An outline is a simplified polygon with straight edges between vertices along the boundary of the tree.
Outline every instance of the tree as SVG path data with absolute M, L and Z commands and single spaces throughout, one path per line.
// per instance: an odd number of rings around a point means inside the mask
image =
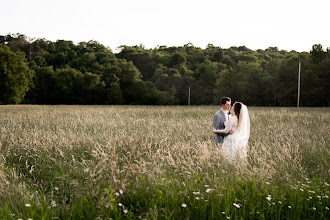
M 130 104 L 134 104 L 155 105 L 164 105 L 175 104 L 177 103 L 173 95 L 172 96 L 169 92 L 161 91 L 157 90 L 156 86 L 151 82 L 149 81 L 146 82 L 140 81 L 133 85 L 132 90 L 129 91 L 131 99 L 130 100 Z
M 317 72 L 318 81 L 317 84 L 319 88 L 320 89 L 318 93 L 320 102 L 320 106 L 324 106 L 329 107 L 330 105 L 330 61 L 330 57 L 329 57 L 323 61 L 316 70 Z
M 117 76 L 116 73 L 120 71 L 119 70 L 115 65 L 111 63 L 114 63 L 114 60 L 110 63 L 109 63 L 102 65 L 101 71 L 101 80 L 104 84 L 104 90 L 102 90 L 103 103 L 106 104 L 124 104 L 124 101 L 122 91 L 120 87 L 120 80 Z
M 79 104 L 83 101 L 81 100 L 82 92 L 83 75 L 80 71 L 70 68 L 62 68 L 64 69 L 60 69 L 56 70 L 55 74 L 56 78 L 57 98 L 57 103 L 60 104 Z
M 104 74 L 106 74 L 111 86 L 110 88 L 115 88 L 116 92 L 120 88 L 121 91 L 123 96 L 124 101 L 128 103 L 131 98 L 133 98 L 129 95 L 132 94 L 130 90 L 133 90 L 133 85 L 138 82 L 141 81 L 142 76 L 138 69 L 134 66 L 133 62 L 129 61 L 129 62 L 123 59 L 113 59 L 109 65 L 108 65 Z M 105 87 L 109 86 L 108 82 Z
M 204 54 L 205 52 L 205 55 L 206 59 L 207 59 L 213 62 L 221 62 L 221 61 L 223 58 L 224 52 L 223 54 L 223 49 L 219 47 L 215 47 L 213 44 L 208 44 L 206 48 Z
M 265 74 L 262 69 L 259 63 L 253 62 L 239 62 L 236 69 L 237 73 L 237 77 L 236 79 L 238 84 L 235 89 L 238 90 L 239 97 L 238 97 L 240 101 L 244 101 L 247 105 L 255 105 L 260 106 L 265 105 L 267 101 L 271 95 L 267 90 L 268 85 L 266 83 L 265 78 Z
M 263 70 L 266 76 L 265 77 L 266 84 L 268 85 L 267 89 L 267 92 L 271 94 L 267 99 L 269 105 L 272 106 L 277 106 L 277 102 L 278 96 L 280 92 L 279 87 L 278 76 L 280 65 L 280 61 L 276 59 L 272 59 L 268 62 L 263 63 Z
M 279 94 L 278 100 L 278 104 L 281 106 L 296 106 L 297 102 L 297 89 L 298 73 L 298 69 L 299 57 L 291 57 L 291 58 L 284 60 L 281 64 L 280 69 L 279 67 L 278 82 L 279 90 L 281 91 Z
M 321 44 L 317 44 L 313 45 L 311 52 L 310 50 L 311 56 L 311 62 L 315 64 L 319 64 L 320 63 L 326 58 L 326 54 L 324 50 L 323 49 Z
M 0 44 L 0 104 L 13 104 L 20 103 L 23 98 L 32 85 L 33 71 L 29 69 L 28 65 L 25 61 L 24 54 L 20 52 L 12 52 L 9 47 L 3 44 Z
M 27 93 L 26 97 L 25 102 L 29 103 L 40 104 L 54 104 L 55 94 L 55 82 L 56 84 L 55 74 L 52 67 L 47 66 L 47 67 L 34 66 L 33 69 L 35 71 L 35 75 L 33 79 L 34 88 L 30 89 Z
M 173 54 L 170 59 L 170 67 L 178 69 L 184 65 L 185 65 L 186 61 L 186 57 L 182 54 L 178 52 L 177 52 Z
M 26 55 L 30 55 L 30 48 L 29 44 L 25 35 L 21 34 L 17 33 L 19 34 L 15 34 L 14 37 L 10 38 L 8 36 L 8 44 L 7 44 L 11 49 L 13 51 L 21 51 L 25 53 Z
M 326 57 L 320 64 L 307 63 L 307 67 L 302 66 L 302 70 L 306 69 L 306 73 L 302 72 L 301 77 L 302 75 L 302 92 L 301 96 L 302 100 L 302 104 L 305 106 L 323 106 L 330 107 L 330 89 L 329 91 L 330 85 L 330 57 Z
M 60 103 L 69 104 L 187 104 L 188 92 L 191 87 L 191 104 L 219 104 L 219 99 L 223 96 L 229 96 L 234 100 L 240 100 L 250 105 L 278 106 L 295 106 L 297 95 L 297 74 L 299 60 L 302 64 L 301 75 L 301 106 L 329 106 L 329 70 L 330 56 L 329 47 L 324 50 L 320 44 L 315 44 L 311 51 L 299 53 L 295 51 L 280 50 L 276 47 L 253 51 L 245 46 L 232 46 L 226 50 L 209 43 L 205 49 L 197 47 L 190 43 L 177 47 L 158 46 L 153 49 L 147 49 L 142 45 L 120 47 L 120 52 L 115 54 L 108 48 L 94 40 L 75 44 L 71 41 L 61 40 L 54 42 L 43 39 L 32 39 L 20 34 L 10 34 L 5 36 L 0 36 L 0 43 L 8 46 L 4 60 L 11 65 L 2 64 L 1 86 L 6 88 L 24 82 L 24 77 L 8 78 L 8 72 L 18 74 L 10 68 L 16 65 L 15 62 L 8 62 L 9 57 L 13 58 L 13 54 L 21 60 L 29 70 L 35 73 L 27 87 L 31 89 L 24 94 L 24 89 L 15 90 L 16 93 L 21 93 L 20 98 L 9 103 L 29 103 L 56 104 Z M 12 91 L 8 89 L 3 89 L 7 93 Z M 10 86 L 4 80 L 12 82 Z M 5 93 L 0 94 L 4 98 Z
M 230 69 L 226 69 L 220 72 L 220 75 L 216 82 L 214 89 L 214 94 L 213 103 L 218 104 L 219 106 L 221 97 L 227 96 L 231 97 L 232 100 L 238 100 L 240 95 L 239 96 L 239 92 L 236 88 L 238 83 L 237 78 L 238 78 L 236 72 L 235 73 L 231 67 Z
M 136 82 L 141 80 L 142 76 L 139 70 L 134 66 L 133 62 L 129 61 L 128 63 L 126 60 L 119 59 L 116 59 L 114 65 L 115 63 L 114 68 L 116 76 L 120 79 L 120 85 L 122 89 L 129 89 L 130 86 Z
M 154 59 L 155 55 L 151 52 L 153 51 L 146 50 L 142 47 L 135 46 L 133 47 L 123 46 L 119 49 L 121 49 L 120 53 L 117 54 L 117 58 L 124 59 L 128 61 L 132 61 L 134 65 L 135 65 L 142 75 L 144 80 L 150 80 L 158 66 L 156 59 Z

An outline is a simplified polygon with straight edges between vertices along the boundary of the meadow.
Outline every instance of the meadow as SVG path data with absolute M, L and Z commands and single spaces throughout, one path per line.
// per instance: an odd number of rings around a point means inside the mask
M 219 106 L 75 106 L 9 105 L 0 107 L 0 219 L 329 219 L 330 173 L 330 146 L 329 142 L 330 108 L 284 108 L 250 107 L 251 131 L 247 163 L 231 163 L 224 157 L 220 148 L 213 144 L 212 123 L 213 114 L 218 110 Z

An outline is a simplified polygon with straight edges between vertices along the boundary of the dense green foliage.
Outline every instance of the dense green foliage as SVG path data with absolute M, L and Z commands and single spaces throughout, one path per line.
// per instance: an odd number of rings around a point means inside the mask
M 0 104 L 7 104 L 18 103 L 22 100 L 25 95 L 25 93 L 31 85 L 32 81 L 32 72 L 24 61 L 24 54 L 20 52 L 15 53 L 9 50 L 11 49 L 5 45 L 0 44 Z
M 229 96 L 234 100 L 240 100 L 248 105 L 265 106 L 297 106 L 298 63 L 301 62 L 301 96 L 300 105 L 305 106 L 330 106 L 330 53 L 328 47 L 325 51 L 320 43 L 313 45 L 310 52 L 301 52 L 280 50 L 276 47 L 254 51 L 243 46 L 225 49 L 209 44 L 204 50 L 189 43 L 180 47 L 172 47 L 160 46 L 153 49 L 146 49 L 142 46 L 121 46 L 118 53 L 113 53 L 110 49 L 95 41 L 81 42 L 76 45 L 71 41 L 60 40 L 53 42 L 43 39 L 32 40 L 21 34 L 12 35 L 0 36 L 1 51 L 1 55 L 17 61 L 10 62 L 12 67 L 6 67 L 5 57 L 0 60 L 1 73 L 0 83 L 3 94 L 11 93 L 11 96 L 1 97 L 1 103 L 68 104 L 178 104 L 183 105 L 187 104 L 189 87 L 191 88 L 191 104 L 197 105 L 206 104 L 218 104 L 221 96 Z M 9 74 L 24 75 L 24 77 L 18 77 L 11 79 L 12 83 L 6 84 Z M 33 82 L 29 83 L 31 73 L 34 73 Z M 26 55 L 23 63 L 22 54 Z

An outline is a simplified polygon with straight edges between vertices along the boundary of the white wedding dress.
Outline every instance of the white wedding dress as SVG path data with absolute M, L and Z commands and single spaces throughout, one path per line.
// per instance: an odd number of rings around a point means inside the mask
M 222 148 L 226 158 L 231 162 L 245 161 L 247 156 L 247 152 L 248 142 L 250 134 L 250 121 L 248 112 L 247 107 L 243 104 L 241 109 L 240 118 L 241 119 L 237 120 L 237 116 L 232 116 L 229 120 L 225 121 L 225 127 L 229 126 L 231 129 L 235 131 L 234 134 L 228 134 L 228 135 L 224 137 L 224 141 L 222 145 Z

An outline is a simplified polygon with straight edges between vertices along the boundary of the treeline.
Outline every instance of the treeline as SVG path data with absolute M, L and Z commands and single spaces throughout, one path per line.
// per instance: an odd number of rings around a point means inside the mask
M 41 104 L 129 104 L 172 105 L 186 105 L 190 86 L 190 104 L 195 105 L 219 104 L 221 96 L 229 96 L 234 100 L 240 100 L 248 105 L 261 106 L 297 106 L 298 63 L 301 62 L 301 97 L 300 102 L 302 106 L 330 106 L 330 52 L 328 47 L 325 51 L 320 43 L 313 45 L 310 52 L 301 52 L 280 50 L 276 47 L 254 51 L 243 46 L 225 49 L 209 44 L 204 50 L 189 43 L 180 47 L 170 47 L 162 46 L 152 49 L 145 49 L 143 45 L 137 46 L 121 46 L 118 53 L 114 53 L 108 48 L 96 41 L 82 42 L 75 44 L 71 41 L 60 40 L 53 42 L 43 39 L 32 40 L 20 34 L 0 36 L 0 104 L 14 104 L 18 103 Z

